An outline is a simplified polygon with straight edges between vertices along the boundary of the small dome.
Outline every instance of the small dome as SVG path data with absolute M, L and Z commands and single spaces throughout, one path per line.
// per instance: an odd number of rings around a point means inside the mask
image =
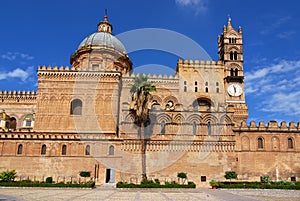
M 101 47 L 108 48 L 112 48 L 122 53 L 126 53 L 126 50 L 124 46 L 118 38 L 107 32 L 98 32 L 94 33 L 85 38 L 80 44 L 78 48 L 78 50 L 82 48 L 82 47 L 89 46 Z

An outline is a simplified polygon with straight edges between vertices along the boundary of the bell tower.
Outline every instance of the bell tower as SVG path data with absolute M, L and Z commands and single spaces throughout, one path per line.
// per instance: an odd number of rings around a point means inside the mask
M 231 23 L 231 17 L 228 20 L 227 26 L 224 25 L 223 32 L 218 38 L 218 53 L 219 61 L 222 61 L 224 65 L 224 84 L 226 92 L 225 99 L 228 112 L 234 112 L 233 121 L 238 124 L 241 122 L 246 120 L 248 116 L 248 109 L 245 101 L 244 84 L 244 79 L 243 56 L 243 46 L 242 29 L 240 26 L 237 32 L 232 26 Z

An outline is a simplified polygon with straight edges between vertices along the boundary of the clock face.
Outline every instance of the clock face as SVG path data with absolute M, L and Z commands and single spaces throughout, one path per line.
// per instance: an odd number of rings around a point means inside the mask
M 229 85 L 229 86 L 227 90 L 230 96 L 239 96 L 241 95 L 243 91 L 241 86 L 238 84 L 233 84 Z

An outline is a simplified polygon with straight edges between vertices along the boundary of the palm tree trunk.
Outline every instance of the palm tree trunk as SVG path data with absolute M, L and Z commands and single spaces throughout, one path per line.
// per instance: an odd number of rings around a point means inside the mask
M 142 157 L 142 180 L 147 180 L 146 167 L 146 146 L 145 131 L 144 122 L 142 122 L 141 125 L 140 135 L 141 137 L 141 141 Z

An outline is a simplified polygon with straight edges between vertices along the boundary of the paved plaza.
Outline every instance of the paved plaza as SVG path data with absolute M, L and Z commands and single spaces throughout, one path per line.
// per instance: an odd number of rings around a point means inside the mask
M 105 189 L 101 188 L 91 189 L 63 189 L 41 188 L 0 188 L 0 201 L 74 201 L 115 201 L 160 201 L 193 201 L 197 200 L 210 201 L 253 201 L 257 200 L 264 201 L 298 201 L 300 198 L 300 191 L 286 190 L 257 190 L 253 189 L 241 190 L 226 190 L 196 189 Z

